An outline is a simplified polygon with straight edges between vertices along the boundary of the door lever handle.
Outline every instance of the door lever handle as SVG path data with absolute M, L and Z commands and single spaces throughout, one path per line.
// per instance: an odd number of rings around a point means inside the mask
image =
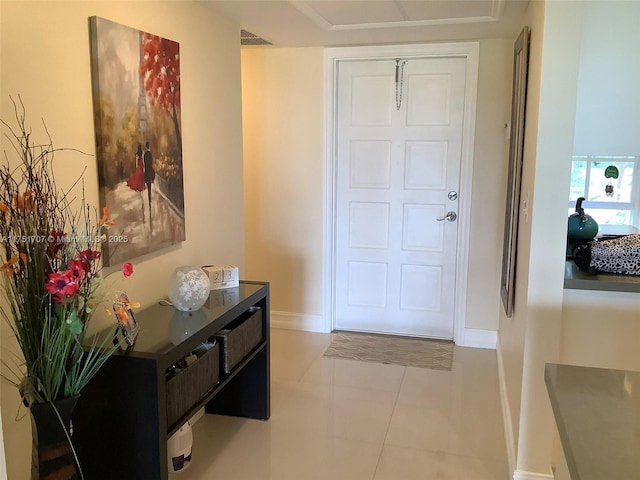
M 451 222 L 455 221 L 457 219 L 457 215 L 455 212 L 451 211 L 449 211 L 444 217 L 438 218 L 437 217 L 436 221 L 442 221 L 447 220 Z

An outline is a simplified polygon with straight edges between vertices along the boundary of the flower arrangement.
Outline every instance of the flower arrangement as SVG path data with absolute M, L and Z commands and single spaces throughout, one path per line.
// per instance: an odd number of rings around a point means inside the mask
M 95 336 L 88 348 L 83 346 L 89 322 L 100 301 L 99 291 L 104 281 L 101 275 L 101 245 L 104 239 L 104 231 L 113 225 L 105 208 L 100 219 L 95 209 L 85 203 L 81 176 L 68 192 L 57 189 L 52 168 L 54 153 L 65 149 L 54 149 L 51 140 L 42 145 L 34 142 L 25 122 L 24 105 L 14 103 L 17 125 L 14 129 L 2 120 L 6 135 L 20 160 L 11 165 L 5 152 L 5 162 L 0 167 L 0 273 L 3 283 L 2 313 L 15 335 L 22 354 L 12 365 L 3 359 L 6 379 L 17 386 L 26 405 L 51 402 L 68 397 L 77 396 L 117 347 L 112 344 L 112 335 Z M 126 263 L 122 275 L 129 276 L 133 271 L 132 264 Z M 71 193 L 79 187 L 83 190 L 78 199 Z

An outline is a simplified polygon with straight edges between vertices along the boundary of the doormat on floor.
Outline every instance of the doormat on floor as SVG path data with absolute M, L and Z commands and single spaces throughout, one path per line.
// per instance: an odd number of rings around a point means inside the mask
M 347 359 L 408 366 L 450 371 L 452 367 L 454 343 L 450 341 L 413 338 L 384 335 L 339 332 L 333 334 L 332 343 L 324 353 L 324 357 Z

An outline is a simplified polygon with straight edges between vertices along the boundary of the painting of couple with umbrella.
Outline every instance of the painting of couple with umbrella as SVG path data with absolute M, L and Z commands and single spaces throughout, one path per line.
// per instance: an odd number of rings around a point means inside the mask
M 114 224 L 103 244 L 104 265 L 109 266 L 160 250 L 185 240 L 185 232 L 180 93 L 180 56 L 179 43 L 98 17 L 90 17 L 90 26 L 92 81 L 99 188 L 101 206 L 107 208 Z

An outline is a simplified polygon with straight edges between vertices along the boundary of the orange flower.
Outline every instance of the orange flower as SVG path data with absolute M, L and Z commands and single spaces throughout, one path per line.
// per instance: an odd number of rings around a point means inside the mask
M 18 262 L 18 256 L 14 254 L 11 258 L 0 267 L 0 271 L 2 271 L 5 275 L 9 277 L 14 275 L 16 270 L 16 265 Z
M 103 215 L 99 222 L 99 224 L 101 224 L 105 223 L 108 219 L 109 214 L 107 206 L 103 207 Z
M 115 314 L 118 319 L 124 326 L 128 326 L 128 315 L 125 309 L 119 306 L 115 310 Z
M 1 266 L 0 269 L 7 277 L 12 277 L 15 273 L 15 266 L 7 262 Z
M 115 222 L 109 219 L 109 212 L 107 206 L 103 207 L 103 215 L 99 222 L 100 227 L 108 229 L 114 225 L 115 225 Z
M 16 206 L 20 211 L 27 212 L 37 212 L 37 206 L 34 199 L 33 192 L 34 191 L 28 190 L 21 194 L 16 194 L 15 199 Z

